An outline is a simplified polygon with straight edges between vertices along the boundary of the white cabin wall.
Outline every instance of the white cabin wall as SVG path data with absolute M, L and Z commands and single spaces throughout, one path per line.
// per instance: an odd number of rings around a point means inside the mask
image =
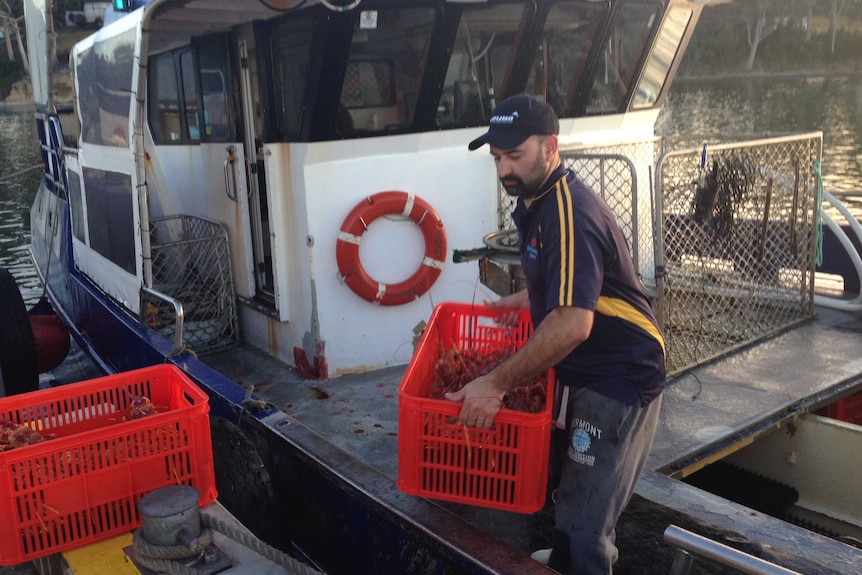
M 249 341 L 292 364 L 294 347 L 300 347 L 312 358 L 317 337 L 324 341 L 330 376 L 406 363 L 411 358 L 413 329 L 419 322 L 428 320 L 435 304 L 448 301 L 479 302 L 498 297 L 479 282 L 477 262 L 452 263 L 452 250 L 481 247 L 484 235 L 497 229 L 498 187 L 494 162 L 487 149 L 469 153 L 465 144 L 486 130 L 481 128 L 375 138 L 314 143 L 269 144 L 266 156 L 271 220 L 275 246 L 276 296 L 282 322 L 245 312 L 244 335 Z M 339 280 L 336 256 L 337 234 L 347 214 L 368 196 L 388 190 L 408 191 L 427 201 L 440 214 L 447 235 L 447 260 L 443 271 L 431 289 L 417 301 L 398 306 L 382 306 L 363 300 Z M 405 279 L 415 271 L 425 248 L 419 231 L 411 222 L 380 218 L 364 233 L 359 256 L 371 277 L 391 284 Z M 597 146 L 652 139 L 654 114 L 640 114 L 636 121 L 621 116 L 562 121 L 561 140 L 564 145 Z M 651 210 L 649 167 L 637 165 L 639 181 L 639 210 Z M 652 277 L 652 228 L 640 225 L 641 252 Z
M 470 153 L 465 145 L 485 128 L 313 143 L 275 143 L 264 146 L 270 209 L 278 313 L 277 318 L 241 304 L 241 330 L 246 341 L 292 364 L 296 346 L 312 357 L 317 338 L 323 340 L 330 375 L 402 364 L 410 361 L 414 326 L 428 319 L 435 305 L 444 301 L 479 302 L 498 297 L 479 282 L 477 262 L 453 263 L 452 250 L 481 247 L 484 235 L 497 229 L 498 185 L 493 159 L 486 148 Z M 340 281 L 335 257 L 338 231 L 350 210 L 368 196 L 387 190 L 408 191 L 427 201 L 439 214 L 446 228 L 448 261 L 433 287 L 417 301 L 399 306 L 382 306 L 363 300 Z M 237 295 L 249 298 L 254 292 L 250 247 L 247 242 L 247 205 L 227 199 L 224 182 L 224 144 L 152 147 L 148 179 L 153 216 L 183 213 L 220 221 L 229 229 Z M 360 251 L 363 265 L 372 277 L 389 284 L 404 280 L 414 272 L 425 248 L 418 227 L 407 221 L 380 218 L 364 236 Z M 561 121 L 561 145 L 581 148 L 651 139 L 653 114 L 639 114 L 637 121 L 621 116 Z M 639 226 L 643 277 L 653 277 L 652 228 Z M 651 210 L 649 166 L 638 166 L 640 210 Z M 239 178 L 238 198 L 245 200 L 246 180 Z
M 254 294 L 251 253 L 245 230 L 248 225 L 247 184 L 242 168 L 245 164 L 241 146 L 237 146 L 235 165 L 237 166 L 237 202 L 228 198 L 225 190 L 224 167 L 226 156 L 226 144 L 202 144 L 190 146 L 156 146 L 147 132 L 147 148 L 150 152 L 147 173 L 147 183 L 151 218 L 176 215 L 190 215 L 219 222 L 227 228 L 234 274 L 234 284 L 237 295 L 251 298 Z
M 383 138 L 306 144 L 271 145 L 267 162 L 290 162 L 290 180 L 273 166 L 268 166 L 269 184 L 273 203 L 270 216 L 276 234 L 278 299 L 288 323 L 275 326 L 270 322 L 265 334 L 260 327 L 252 327 L 256 336 L 270 339 L 263 347 L 291 361 L 293 346 L 303 347 L 310 356 L 314 353 L 314 317 L 318 321 L 330 375 L 407 363 L 412 353 L 413 327 L 429 318 L 434 305 L 446 301 L 479 302 L 496 296 L 479 282 L 477 262 L 452 263 L 452 250 L 481 247 L 483 236 L 497 228 L 496 174 L 490 154 L 470 153 L 465 146 L 481 130 L 464 130 Z M 447 241 L 447 263 L 433 287 L 418 300 L 401 306 L 383 306 L 365 301 L 339 280 L 336 256 L 337 235 L 347 214 L 369 195 L 388 190 L 408 191 L 427 201 L 439 214 L 445 226 Z M 421 235 L 411 222 L 380 219 L 363 236 L 363 246 L 373 244 L 377 250 L 360 249 L 363 266 L 379 281 L 394 283 L 412 275 L 425 250 Z M 318 309 L 313 309 L 312 277 Z M 313 255 L 306 240 L 313 236 Z

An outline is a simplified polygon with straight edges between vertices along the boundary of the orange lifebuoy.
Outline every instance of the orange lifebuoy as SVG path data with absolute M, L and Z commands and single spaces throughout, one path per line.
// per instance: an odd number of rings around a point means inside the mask
M 336 255 L 340 277 L 355 293 L 367 301 L 384 305 L 401 305 L 414 300 L 429 290 L 441 272 L 445 263 L 447 243 L 443 223 L 436 211 L 426 202 L 420 198 L 403 191 L 385 191 L 370 196 L 353 208 L 344 221 L 338 235 Z M 362 266 L 359 255 L 359 247 L 362 235 L 373 221 L 384 215 L 400 215 L 410 219 L 420 227 L 426 245 L 423 260 L 415 273 L 403 282 L 388 285 L 371 278 Z

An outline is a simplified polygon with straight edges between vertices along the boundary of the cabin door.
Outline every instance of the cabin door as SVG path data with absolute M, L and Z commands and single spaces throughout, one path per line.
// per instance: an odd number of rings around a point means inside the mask
M 251 241 L 254 263 L 255 299 L 264 306 L 275 309 L 276 305 L 272 249 L 272 238 L 269 225 L 269 207 L 262 148 L 264 119 L 261 102 L 253 31 L 249 28 L 237 35 L 237 53 L 239 57 L 240 86 L 242 107 L 242 123 L 246 176 L 247 174 Z

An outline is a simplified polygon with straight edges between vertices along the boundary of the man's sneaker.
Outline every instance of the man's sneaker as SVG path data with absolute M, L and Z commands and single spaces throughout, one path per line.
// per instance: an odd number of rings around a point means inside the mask
M 544 565 L 547 565 L 552 549 L 548 548 L 549 549 L 542 549 L 538 550 L 531 554 L 531 558 L 536 561 Z M 615 545 L 612 550 L 611 563 L 616 564 L 619 558 L 619 550 Z
M 532 559 L 544 565 L 547 565 L 552 549 L 548 548 L 549 549 L 542 549 L 538 550 L 531 554 L 531 559 Z

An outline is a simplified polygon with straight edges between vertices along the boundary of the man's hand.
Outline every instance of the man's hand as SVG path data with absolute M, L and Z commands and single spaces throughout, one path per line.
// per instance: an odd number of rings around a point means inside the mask
M 445 394 L 445 399 L 464 402 L 458 418 L 461 423 L 473 427 L 489 428 L 497 411 L 502 407 L 502 400 L 506 392 L 517 385 L 529 381 L 555 365 L 588 337 L 593 323 L 593 311 L 575 307 L 556 307 L 549 313 L 520 350 L 489 373 L 472 381 L 457 392 Z
M 495 415 L 503 405 L 502 401 L 505 391 L 501 391 L 494 383 L 489 373 L 470 382 L 458 391 L 445 394 L 445 398 L 452 401 L 462 402 L 462 407 L 459 416 L 459 422 L 470 427 L 490 428 Z
M 494 319 L 500 325 L 510 327 L 514 327 L 520 324 L 520 309 L 529 309 L 529 300 L 527 292 L 525 288 L 521 291 L 505 296 L 498 300 L 492 301 L 487 300 L 483 302 L 486 307 L 493 309 L 500 310 L 500 315 Z

